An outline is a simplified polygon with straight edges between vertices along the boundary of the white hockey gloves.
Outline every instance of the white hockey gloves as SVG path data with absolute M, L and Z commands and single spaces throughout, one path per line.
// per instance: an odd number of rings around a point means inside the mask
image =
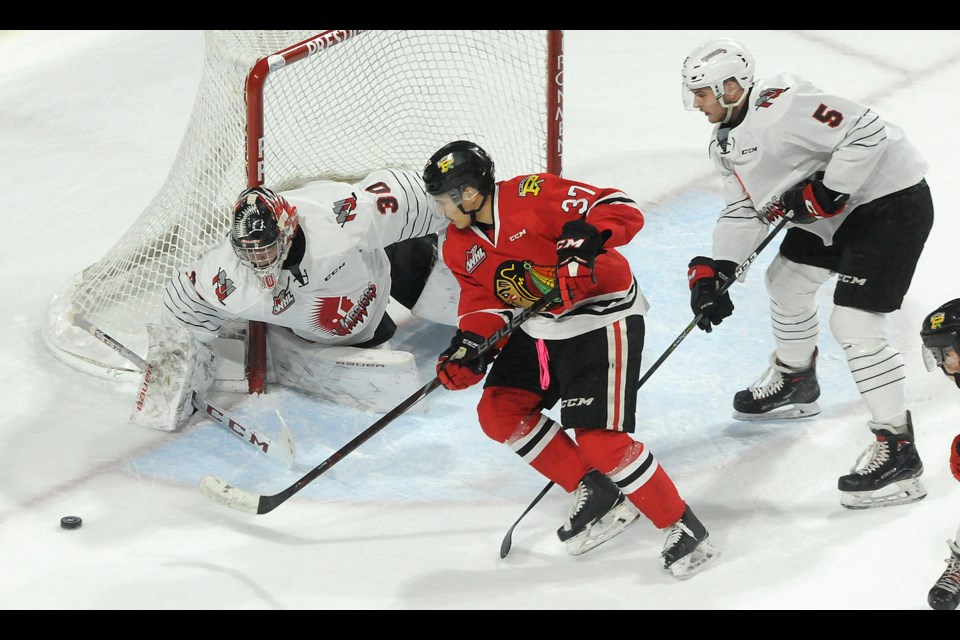
M 215 356 L 209 347 L 195 339 L 188 329 L 147 324 L 148 342 L 147 365 L 144 371 L 135 407 L 130 418 L 131 423 L 163 431 L 175 431 L 185 423 L 195 411 L 192 401 L 194 391 L 202 395 L 212 385 L 215 375 Z

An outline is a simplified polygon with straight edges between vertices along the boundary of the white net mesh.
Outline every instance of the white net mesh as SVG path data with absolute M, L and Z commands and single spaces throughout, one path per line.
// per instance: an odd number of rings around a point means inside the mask
M 494 158 L 499 178 L 547 169 L 547 31 L 408 31 L 367 31 L 268 75 L 264 93 L 264 183 L 281 191 L 318 177 L 352 181 L 378 168 L 395 167 L 419 170 L 435 150 L 454 139 L 469 139 L 482 145 Z M 188 265 L 225 237 L 229 226 L 229 209 L 237 194 L 247 186 L 245 81 L 255 61 L 316 35 L 317 31 L 207 31 L 201 82 L 187 131 L 165 184 L 146 209 L 105 256 L 66 284 L 53 298 L 43 337 L 56 355 L 69 364 L 98 375 L 123 375 L 132 368 L 124 359 L 72 324 L 71 314 L 78 313 L 140 355 L 146 352 L 145 324 L 158 318 L 163 288 L 175 269 Z

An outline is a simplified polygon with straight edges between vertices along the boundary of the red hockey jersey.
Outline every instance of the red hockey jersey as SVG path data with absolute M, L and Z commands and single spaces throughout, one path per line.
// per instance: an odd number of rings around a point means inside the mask
M 461 230 L 450 224 L 442 248 L 443 259 L 461 285 L 458 328 L 484 336 L 490 335 L 508 321 L 517 309 L 529 307 L 554 287 L 556 278 L 556 243 L 565 222 L 581 218 L 601 231 L 608 229 L 613 233 L 595 263 L 596 284 L 566 313 L 557 305 L 528 320 L 521 328 L 534 338 L 564 339 L 605 326 L 628 315 L 646 313 L 648 305 L 625 257 L 614 248 L 630 242 L 643 226 L 643 215 L 635 201 L 619 190 L 598 187 L 541 172 L 498 182 L 493 197 L 493 227 L 489 235 L 475 225 Z

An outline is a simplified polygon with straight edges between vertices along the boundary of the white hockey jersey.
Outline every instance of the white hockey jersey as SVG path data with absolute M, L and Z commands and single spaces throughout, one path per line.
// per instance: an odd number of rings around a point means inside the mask
M 385 313 L 391 289 L 390 265 L 384 248 L 390 244 L 440 231 L 448 224 L 425 189 L 419 173 L 399 170 L 377 170 L 356 184 L 319 180 L 281 194 L 297 209 L 304 247 L 302 260 L 291 266 L 291 258 L 300 240 L 296 240 L 272 292 L 261 288 L 254 273 L 239 262 L 228 239 L 204 255 L 198 262 L 174 276 L 165 290 L 162 323 L 188 325 L 202 341 L 210 341 L 226 319 L 254 320 L 289 328 L 302 337 L 325 345 L 356 345 L 371 338 Z
M 820 171 L 826 171 L 822 183 L 832 190 L 851 195 L 845 210 L 837 216 L 800 226 L 821 237 L 828 247 L 837 229 L 857 206 L 914 185 L 924 177 L 929 165 L 899 127 L 884 120 L 872 110 L 847 99 L 825 93 L 796 75 L 783 74 L 755 83 L 745 106 L 746 114 L 735 127 L 716 125 L 709 147 L 710 157 L 720 172 L 724 184 L 725 204 L 713 233 L 713 259 L 742 263 L 765 236 L 769 223 L 757 213 L 786 191 Z

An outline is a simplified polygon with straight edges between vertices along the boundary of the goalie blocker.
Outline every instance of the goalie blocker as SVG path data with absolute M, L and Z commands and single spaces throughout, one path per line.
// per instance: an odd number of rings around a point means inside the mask
M 192 402 L 193 391 L 201 394 L 207 391 L 214 382 L 216 357 L 210 347 L 194 338 L 187 329 L 147 324 L 148 351 L 135 406 L 129 421 L 137 425 L 167 432 L 174 431 L 186 423 L 196 410 Z

